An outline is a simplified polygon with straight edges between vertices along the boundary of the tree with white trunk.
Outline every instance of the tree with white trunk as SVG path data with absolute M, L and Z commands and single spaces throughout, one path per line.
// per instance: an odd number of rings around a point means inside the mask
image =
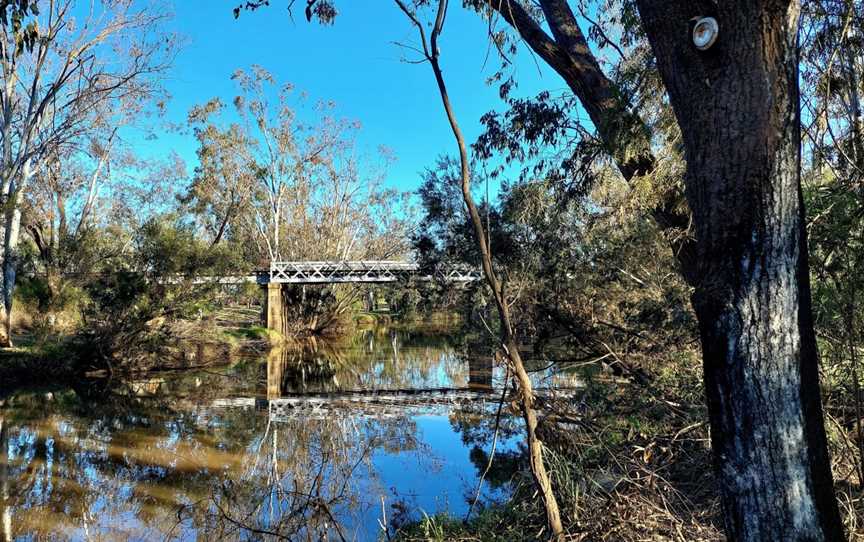
M 0 346 L 11 346 L 12 308 L 17 269 L 23 202 L 38 175 L 61 156 L 91 140 L 97 130 L 110 134 L 94 157 L 96 163 L 78 227 L 88 220 L 98 189 L 98 183 L 108 152 L 116 136 L 117 116 L 111 114 L 124 104 L 156 96 L 159 92 L 159 77 L 168 68 L 178 43 L 161 29 L 168 16 L 163 6 L 131 0 L 92 0 L 88 2 L 69 0 L 6 0 L 0 6 L 0 71 L 0 197 L 4 204 L 0 225 L 3 305 L 1 312 Z
M 189 122 L 199 144 L 198 155 L 200 163 L 184 200 L 189 206 L 213 245 L 228 239 L 257 248 L 246 257 L 264 265 L 272 260 L 359 259 L 377 259 L 404 255 L 407 250 L 408 215 L 396 211 L 405 201 L 398 193 L 383 186 L 384 169 L 389 161 L 386 151 L 376 164 L 366 160 L 355 139 L 360 123 L 335 117 L 335 106 L 329 102 L 318 102 L 306 108 L 307 100 L 289 84 L 280 84 L 262 67 L 254 66 L 248 70 L 236 70 L 233 75 L 240 92 L 233 100 L 236 122 L 227 122 L 227 108 L 219 98 L 214 98 L 190 111 Z

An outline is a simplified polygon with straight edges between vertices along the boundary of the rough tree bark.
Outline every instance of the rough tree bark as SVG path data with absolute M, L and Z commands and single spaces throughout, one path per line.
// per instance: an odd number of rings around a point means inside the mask
M 439 0 L 436 18 L 427 44 L 424 27 L 411 10 L 400 0 L 395 0 L 400 9 L 408 16 L 419 31 L 425 60 L 431 65 L 446 115 L 459 149 L 461 190 L 464 202 L 474 229 L 475 239 L 481 254 L 481 264 L 485 277 L 494 297 L 500 320 L 500 337 L 501 345 L 515 379 L 520 395 L 519 405 L 525 425 L 531 474 L 543 503 L 551 539 L 563 541 L 564 533 L 559 508 L 543 458 L 543 446 L 536 433 L 538 422 L 534 406 L 533 387 L 519 352 L 517 340 L 512 326 L 509 308 L 502 282 L 494 270 L 491 251 L 479 211 L 471 193 L 470 163 L 466 144 L 451 103 L 439 61 L 438 39 L 442 30 L 448 4 L 447 0 Z
M 842 540 L 844 535 L 835 498 L 823 422 L 817 367 L 817 352 L 810 305 L 808 258 L 800 182 L 800 129 L 797 34 L 800 3 L 796 1 L 770 0 L 715 4 L 706 0 L 637 0 L 639 11 L 682 132 L 687 164 L 685 191 L 693 216 L 696 236 L 693 303 L 699 322 L 715 467 L 720 484 L 727 534 L 731 540 Z M 699 51 L 691 42 L 692 19 L 701 16 L 715 16 L 720 28 L 718 41 L 706 51 Z

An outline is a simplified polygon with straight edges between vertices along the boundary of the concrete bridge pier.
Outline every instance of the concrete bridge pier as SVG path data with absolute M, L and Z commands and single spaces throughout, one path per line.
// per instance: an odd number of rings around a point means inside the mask
M 264 313 L 265 321 L 267 329 L 282 333 L 284 332 L 284 302 L 282 292 L 281 283 L 277 283 L 271 282 L 266 285 L 266 291 Z

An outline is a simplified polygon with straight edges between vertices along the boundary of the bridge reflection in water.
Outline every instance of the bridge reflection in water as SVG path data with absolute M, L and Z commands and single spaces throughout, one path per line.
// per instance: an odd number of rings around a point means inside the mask
M 423 351 L 412 350 L 408 359 L 400 352 L 398 334 L 393 332 L 386 343 L 391 351 L 368 359 L 390 359 L 372 367 L 358 367 L 357 360 L 346 359 L 346 350 L 313 338 L 270 351 L 267 366 L 267 406 L 271 418 L 277 420 L 297 416 L 321 418 L 336 414 L 384 417 L 403 415 L 407 411 L 437 406 L 484 409 L 487 402 L 500 402 L 503 375 L 496 376 L 496 361 L 489 355 L 470 355 L 464 360 L 457 357 L 449 361 L 453 366 L 448 374 L 415 374 L 424 368 L 445 367 L 448 361 L 440 359 L 441 351 L 431 350 L 432 359 L 423 359 Z M 551 397 L 569 399 L 574 397 L 582 385 L 580 380 L 556 375 L 554 388 L 541 385 L 537 391 L 541 402 Z M 368 349 L 380 348 L 381 337 L 369 336 Z M 367 379 L 368 375 L 375 375 L 374 382 Z

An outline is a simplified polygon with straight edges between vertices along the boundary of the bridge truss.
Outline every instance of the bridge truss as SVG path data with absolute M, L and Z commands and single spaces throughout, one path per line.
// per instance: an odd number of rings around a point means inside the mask
M 437 270 L 434 274 L 422 273 L 419 264 L 394 261 L 311 261 L 299 262 L 275 261 L 270 264 L 269 283 L 298 284 L 331 283 L 386 283 L 411 280 L 410 279 L 429 281 L 436 280 L 446 282 L 471 282 L 481 278 L 477 270 L 465 267 L 450 267 Z
M 408 415 L 414 412 L 428 412 L 430 408 L 454 408 L 480 412 L 487 408 L 494 407 L 501 399 L 501 390 L 462 388 L 438 388 L 433 389 L 385 390 L 353 390 L 325 393 L 303 393 L 268 399 L 258 398 L 238 398 L 218 399 L 211 403 L 213 407 L 252 409 L 268 412 L 271 421 L 282 422 L 294 419 L 312 420 L 317 419 L 341 419 L 347 417 L 372 418 L 387 418 Z M 546 389 L 535 389 L 535 407 L 542 411 L 561 404 L 573 407 L 580 398 L 584 397 L 584 390 L 581 386 L 564 388 Z M 508 395 L 505 399 L 505 404 L 509 404 L 514 398 Z

